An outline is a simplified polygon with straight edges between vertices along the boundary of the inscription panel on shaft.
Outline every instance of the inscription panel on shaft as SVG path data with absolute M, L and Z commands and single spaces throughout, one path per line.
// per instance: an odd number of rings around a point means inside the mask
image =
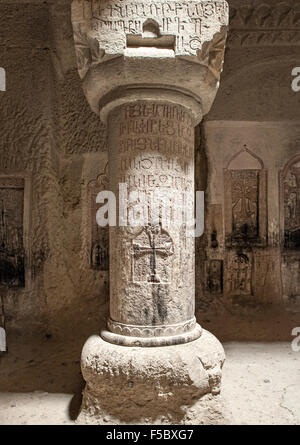
M 192 196 L 193 192 L 193 129 L 190 116 L 180 107 L 168 105 L 138 103 L 130 105 L 124 107 L 124 112 L 118 124 L 119 131 L 118 138 L 119 143 L 117 160 L 120 182 L 127 184 L 129 191 L 138 191 L 141 197 L 146 199 L 148 207 L 141 210 L 146 212 L 144 215 L 149 222 L 156 212 L 160 212 L 159 217 L 163 217 L 162 210 L 150 204 L 161 202 L 166 204 L 164 208 L 171 223 L 178 223 L 178 217 L 184 218 L 184 214 L 178 215 L 178 211 L 182 210 L 186 196 Z
M 159 104 L 151 105 L 138 104 L 125 106 L 124 118 L 119 123 L 119 172 L 121 176 L 121 182 L 127 183 L 129 188 L 149 191 L 157 189 L 182 192 L 193 190 L 193 186 L 191 160 L 193 156 L 193 129 L 190 116 L 179 107 Z

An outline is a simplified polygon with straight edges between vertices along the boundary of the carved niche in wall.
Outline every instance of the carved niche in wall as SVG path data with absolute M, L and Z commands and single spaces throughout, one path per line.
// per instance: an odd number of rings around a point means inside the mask
M 246 148 L 244 148 L 231 159 L 226 169 L 224 169 L 225 211 L 225 225 L 226 247 L 261 246 L 266 246 L 267 230 L 267 221 L 266 172 L 262 162 L 256 155 Z
M 290 249 L 300 249 L 300 156 L 298 156 L 289 162 L 283 171 L 282 178 L 283 196 L 284 218 L 284 247 Z
M 100 227 L 97 223 L 96 216 L 99 206 L 96 202 L 96 198 L 99 192 L 108 189 L 108 165 L 107 163 L 104 172 L 98 176 L 96 180 L 91 181 L 88 185 L 88 189 L 90 206 L 90 239 L 89 251 L 90 259 L 90 265 L 92 269 L 105 271 L 109 269 L 109 227 Z
M 28 217 L 26 210 L 28 206 L 28 195 L 24 202 L 25 179 L 21 177 L 0 176 L 0 286 L 16 288 L 25 287 L 25 256 L 26 244 L 28 240 Z

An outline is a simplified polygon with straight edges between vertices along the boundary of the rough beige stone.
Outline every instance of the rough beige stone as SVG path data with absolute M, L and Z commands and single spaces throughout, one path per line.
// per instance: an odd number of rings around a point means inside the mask
M 118 196 L 120 183 L 127 184 L 128 194 L 133 192 L 143 194 L 134 199 L 147 199 L 146 205 L 132 210 L 137 214 L 140 210 L 148 220 L 148 225 L 144 226 L 139 224 L 134 227 L 110 227 L 110 276 L 119 276 L 111 286 L 110 299 L 110 314 L 109 329 L 116 334 L 135 337 L 148 337 L 147 344 L 163 341 L 159 337 L 168 336 L 179 342 L 187 341 L 197 338 L 201 332 L 194 317 L 194 235 L 185 231 L 184 220 L 180 225 L 178 217 L 184 212 L 184 198 L 193 202 L 194 188 L 194 131 L 191 116 L 184 108 L 168 103 L 137 101 L 119 107 L 109 115 L 108 132 L 110 189 Z M 170 222 L 166 225 L 158 205 L 167 200 L 164 193 L 169 193 Z M 156 192 L 157 205 L 151 206 L 151 199 Z M 182 199 L 176 203 L 175 199 L 180 194 Z M 156 215 L 156 221 L 150 221 Z M 140 338 L 140 345 L 144 344 Z
M 149 348 L 138 348 L 114 345 L 106 343 L 98 336 L 93 336 L 89 338 L 84 347 L 82 354 L 82 372 L 87 383 L 83 395 L 82 410 L 77 421 L 81 423 L 102 424 L 222 424 L 230 422 L 230 414 L 224 406 L 220 393 L 221 377 L 221 371 L 225 358 L 224 350 L 216 338 L 205 330 L 199 339 L 183 345 Z

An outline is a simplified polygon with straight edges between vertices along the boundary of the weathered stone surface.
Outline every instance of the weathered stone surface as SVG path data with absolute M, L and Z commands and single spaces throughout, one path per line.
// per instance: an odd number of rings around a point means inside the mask
M 81 414 L 77 421 L 81 423 L 111 424 L 222 424 L 230 422 L 230 413 L 226 411 L 220 395 L 221 371 L 225 357 L 222 346 L 213 335 L 205 331 L 199 339 L 184 345 L 149 348 L 139 348 L 111 345 L 105 342 L 98 336 L 93 336 L 86 342 L 82 354 L 82 371 L 85 379 L 88 383 L 83 394 L 83 401 Z
M 183 3 L 173 1 L 165 2 L 158 0 L 148 4 L 139 0 L 129 3 L 116 2 L 111 0 L 91 2 L 76 0 L 72 1 L 72 20 L 79 73 L 83 80 L 83 88 L 91 107 L 105 121 L 108 111 L 116 106 L 115 102 L 125 103 L 129 98 L 136 99 L 136 88 L 139 88 L 139 97 L 146 99 L 155 98 L 157 87 L 161 89 L 161 94 L 175 103 L 186 103 L 190 108 L 197 122 L 209 111 L 218 88 L 223 61 L 228 19 L 228 7 L 226 1 L 202 1 Z M 179 91 L 183 96 L 180 102 L 174 98 Z M 164 63 L 164 70 L 160 69 L 162 59 Z
M 266 0 L 262 2 L 259 0 L 255 0 L 248 4 L 240 0 L 230 0 L 230 18 L 232 33 L 228 42 L 229 47 L 249 47 L 278 46 L 299 45 L 300 41 L 299 25 L 300 21 L 299 10 L 299 3 L 292 0 L 281 2 L 282 1 Z
M 266 245 L 266 221 L 267 213 L 266 208 L 267 204 L 266 197 L 266 177 L 267 173 L 261 160 L 253 153 L 245 147 L 239 152 L 234 154 L 227 167 L 224 171 L 225 218 L 226 242 L 227 247 L 264 246 Z
M 118 196 L 120 183 L 127 184 L 129 194 L 133 192 L 140 194 L 135 198 L 141 202 L 140 207 L 132 207 L 125 216 L 130 225 L 141 211 L 149 225 L 145 226 L 138 223 L 138 219 L 134 221 L 135 227 L 110 227 L 111 275 L 119 277 L 111 287 L 110 302 L 110 316 L 113 321 L 108 326 L 115 333 L 137 337 L 158 337 L 184 334 L 197 328 L 194 314 L 194 237 L 184 228 L 185 221 L 179 222 L 180 212 L 183 216 L 184 206 L 188 199 L 193 203 L 194 185 L 194 134 L 191 116 L 183 107 L 166 103 L 137 101 L 117 108 L 109 117 L 109 150 L 110 184 L 111 190 Z M 168 201 L 169 223 L 165 226 L 164 216 L 158 206 Z M 157 201 L 151 200 L 155 192 Z M 145 197 L 145 205 L 140 201 Z M 180 195 L 182 200 L 175 200 Z M 197 336 L 201 332 L 197 329 Z

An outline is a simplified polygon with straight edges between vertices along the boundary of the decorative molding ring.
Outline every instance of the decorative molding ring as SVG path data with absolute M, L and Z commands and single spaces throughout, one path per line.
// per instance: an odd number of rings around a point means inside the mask
M 202 333 L 202 329 L 200 325 L 196 323 L 195 328 L 191 331 L 181 334 L 170 336 L 152 337 L 148 338 L 144 337 L 135 337 L 116 334 L 106 330 L 101 331 L 101 336 L 104 341 L 122 346 L 135 347 L 147 347 L 170 346 L 188 343 L 196 340 L 200 337 Z
M 114 321 L 109 318 L 107 322 L 107 326 L 108 330 L 115 334 L 123 336 L 143 338 L 164 337 L 169 337 L 187 333 L 193 330 L 197 325 L 195 316 L 194 318 L 185 322 L 172 325 L 146 326 L 125 324 Z

